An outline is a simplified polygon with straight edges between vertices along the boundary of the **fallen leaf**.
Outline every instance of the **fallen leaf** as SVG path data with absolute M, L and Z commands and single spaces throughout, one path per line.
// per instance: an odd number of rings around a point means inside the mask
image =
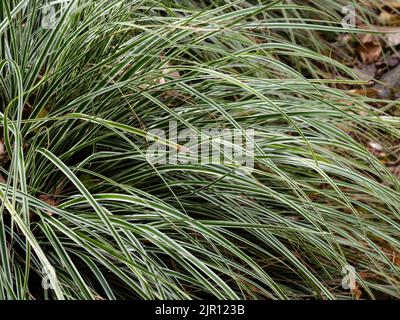
M 378 43 L 374 42 L 368 42 L 359 47 L 359 53 L 362 60 L 364 64 L 370 64 L 376 62 L 380 59 L 382 52 L 382 47 L 378 41 Z
M 400 2 L 397 0 L 385 0 L 380 2 L 380 6 L 382 7 L 386 6 L 393 9 L 397 9 L 400 8 Z
M 394 263 L 395 265 L 400 267 L 400 255 L 396 255 L 396 254 L 395 252 Z
M 356 300 L 360 300 L 360 299 L 362 295 L 362 291 L 360 290 L 358 285 L 357 284 L 356 288 L 351 290 Z
M 359 271 L 359 276 L 364 280 L 370 279 L 374 279 L 376 278 L 376 274 L 372 272 L 368 271 L 361 271 L 360 273 Z
M 2 138 L 0 141 L 0 157 L 1 157 L 6 154 L 6 152 L 4 146 L 4 141 Z
M 50 196 L 42 194 L 43 195 L 39 195 L 39 199 L 53 207 L 56 206 L 56 201 Z
M 4 143 L 4 139 L 1 139 L 0 142 L 0 164 L 4 164 L 5 163 L 9 160 L 8 155 L 6 151 Z

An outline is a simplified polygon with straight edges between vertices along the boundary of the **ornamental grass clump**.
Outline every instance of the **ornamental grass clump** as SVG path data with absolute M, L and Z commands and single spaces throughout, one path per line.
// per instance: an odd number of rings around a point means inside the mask
M 351 69 L 329 55 L 329 47 L 318 35 L 356 32 L 341 26 L 338 2 L 328 0 L 324 6 L 307 1 L 121 1 L 79 0 L 50 5 L 44 0 L 11 0 L 0 2 L 0 98 L 1 150 L 0 273 L 0 299 L 198 299 L 212 297 L 220 299 L 305 299 L 400 298 L 400 243 L 399 235 L 400 181 L 364 146 L 363 141 L 378 141 L 385 147 L 400 137 L 398 120 L 374 107 L 369 98 L 349 94 L 338 85 L 363 85 Z M 234 148 L 247 160 L 199 161 L 192 148 L 213 137 L 209 148 L 224 155 Z M 245 146 L 226 143 L 221 134 L 235 132 L 247 141 Z M 189 132 L 200 138 L 189 144 L 178 135 Z M 170 135 L 171 123 L 176 125 L 177 138 Z M 149 157 L 149 149 L 157 153 L 159 158 Z

